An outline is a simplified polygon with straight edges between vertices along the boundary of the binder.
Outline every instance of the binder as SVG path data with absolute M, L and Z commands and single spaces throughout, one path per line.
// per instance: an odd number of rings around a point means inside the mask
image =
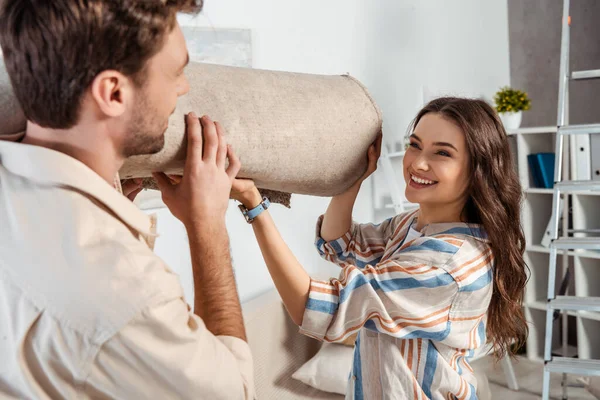
M 600 180 L 600 134 L 591 134 L 590 137 L 591 175 L 591 180 Z
M 583 134 L 572 135 L 570 143 L 571 145 L 571 175 L 570 180 L 588 180 L 592 179 L 591 172 L 592 168 L 591 163 L 590 140 L 590 136 L 595 136 L 597 135 Z

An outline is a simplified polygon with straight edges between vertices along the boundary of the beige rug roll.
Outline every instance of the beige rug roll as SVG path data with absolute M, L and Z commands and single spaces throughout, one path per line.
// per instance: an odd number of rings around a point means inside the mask
M 152 170 L 181 175 L 185 161 L 184 114 L 193 111 L 199 116 L 207 115 L 224 125 L 229 142 L 242 161 L 241 177 L 254 179 L 258 187 L 283 192 L 327 196 L 339 194 L 352 185 L 365 171 L 367 162 L 366 151 L 381 129 L 381 113 L 361 84 L 350 76 L 325 76 L 229 67 L 207 64 L 191 63 L 186 72 L 191 85 L 190 92 L 179 100 L 175 113 L 170 119 L 163 150 L 156 155 L 130 157 L 120 171 L 121 178 L 150 177 Z M 3 67 L 0 76 L 0 121 L 9 121 L 0 125 L 0 135 L 25 129 L 25 121 L 13 96 Z

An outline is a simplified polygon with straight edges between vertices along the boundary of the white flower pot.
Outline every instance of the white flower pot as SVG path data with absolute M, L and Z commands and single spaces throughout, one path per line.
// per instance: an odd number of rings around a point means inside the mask
M 522 118 L 522 110 L 517 112 L 505 112 L 499 113 L 500 118 L 506 130 L 513 130 L 519 128 L 521 124 Z

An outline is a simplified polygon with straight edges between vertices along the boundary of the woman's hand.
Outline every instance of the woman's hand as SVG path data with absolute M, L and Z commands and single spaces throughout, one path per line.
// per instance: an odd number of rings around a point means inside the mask
M 357 185 L 359 185 L 370 176 L 377 170 L 377 165 L 379 158 L 381 154 L 382 138 L 382 133 L 380 132 L 376 139 L 373 143 L 369 148 L 367 152 L 368 162 L 368 166 L 367 170 L 359 180 Z
M 247 209 L 251 209 L 258 206 L 262 202 L 262 198 L 260 193 L 252 180 L 246 179 L 237 178 L 233 181 L 231 193 L 231 198 L 232 198 L 242 203 Z

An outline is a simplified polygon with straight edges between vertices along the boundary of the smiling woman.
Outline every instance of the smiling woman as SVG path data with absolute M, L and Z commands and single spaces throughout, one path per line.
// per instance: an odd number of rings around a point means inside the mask
M 458 221 L 482 225 L 489 240 L 494 258 L 493 279 L 493 292 L 488 313 L 487 334 L 499 354 L 510 351 L 510 343 L 523 344 L 528 331 L 521 306 L 527 275 L 523 254 L 525 246 L 524 234 L 519 223 L 522 191 L 515 171 L 513 167 L 506 133 L 495 111 L 485 101 L 457 98 L 440 98 L 432 101 L 421 110 L 411 126 L 410 143 L 403 162 L 404 176 L 407 181 L 406 196 L 409 201 L 419 203 L 420 208 L 417 229 L 431 222 L 451 222 Z
M 342 194 L 334 196 L 324 216 L 318 220 L 316 246 L 321 256 L 343 268 L 338 279 L 317 282 L 308 275 L 281 238 L 267 210 L 253 220 L 254 231 L 270 273 L 291 317 L 304 334 L 329 342 L 342 342 L 358 332 L 347 398 L 382 398 L 384 393 L 393 393 L 395 398 L 411 399 L 434 398 L 477 398 L 477 380 L 468 361 L 489 341 L 499 357 L 512 352 L 511 343 L 522 344 L 528 332 L 521 307 L 526 277 L 526 266 L 522 258 L 525 242 L 519 222 L 521 190 L 511 160 L 506 133 L 494 110 L 483 101 L 458 98 L 440 98 L 429 103 L 417 116 L 411 127 L 410 145 L 404 158 L 404 174 L 407 182 L 406 197 L 420 206 L 418 210 L 398 215 L 377 225 L 353 223 L 352 212 L 362 182 L 375 171 L 381 146 L 381 136 L 368 150 L 369 167 L 359 181 Z M 251 181 L 236 180 L 233 186 L 236 198 L 248 209 L 256 207 L 262 199 Z
M 465 136 L 459 126 L 437 113 L 432 113 L 422 116 L 409 138 L 410 142 L 403 161 L 405 180 L 408 184 L 406 190 L 406 196 L 409 201 L 420 205 L 422 215 L 419 223 L 426 225 L 425 214 L 437 222 L 447 222 L 462 221 L 461 216 L 462 210 L 466 201 L 469 178 L 468 176 L 470 156 L 467 148 Z

